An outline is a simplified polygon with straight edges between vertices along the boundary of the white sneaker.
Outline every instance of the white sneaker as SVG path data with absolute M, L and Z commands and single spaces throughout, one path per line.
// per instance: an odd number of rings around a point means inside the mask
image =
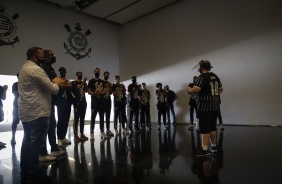
M 102 138 L 107 139 L 109 137 L 103 132 L 101 132 L 101 134 Z
M 113 136 L 114 134 L 110 131 L 112 130 L 107 130 L 106 134 L 108 135 L 106 136 Z
M 63 145 L 62 144 L 62 140 L 60 139 L 58 139 L 58 147 L 62 147 Z
M 118 135 L 119 133 L 117 129 L 115 129 L 115 134 Z
M 62 140 L 62 144 L 71 144 L 71 140 L 70 142 L 67 138 L 65 138 Z
M 95 140 L 94 133 L 91 133 L 90 139 L 93 140 Z
M 39 161 L 44 162 L 52 161 L 56 159 L 56 157 L 49 155 L 43 156 L 39 155 Z
M 56 157 L 64 154 L 67 152 L 64 150 L 61 150 L 57 151 L 53 151 L 51 152 L 51 156 Z

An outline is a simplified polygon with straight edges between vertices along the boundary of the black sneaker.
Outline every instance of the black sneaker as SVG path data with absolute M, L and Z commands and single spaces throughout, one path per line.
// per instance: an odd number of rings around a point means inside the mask
M 218 152 L 218 147 L 216 146 L 211 146 L 211 149 L 210 149 L 212 153 L 214 153 Z
M 206 156 L 210 156 L 211 153 L 209 151 L 205 150 L 200 150 L 196 152 L 195 155 L 197 157 Z

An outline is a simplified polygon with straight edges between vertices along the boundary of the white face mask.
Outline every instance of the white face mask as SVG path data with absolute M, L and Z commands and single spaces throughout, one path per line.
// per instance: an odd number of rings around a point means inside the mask
M 113 81 L 117 84 L 120 82 L 118 81 L 120 80 L 116 79 Z

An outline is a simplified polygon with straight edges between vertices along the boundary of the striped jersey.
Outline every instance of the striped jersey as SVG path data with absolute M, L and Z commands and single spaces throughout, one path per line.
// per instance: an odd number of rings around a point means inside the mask
M 195 87 L 197 87 L 201 89 L 198 95 L 197 104 L 198 110 L 201 111 L 214 111 L 219 110 L 219 95 L 220 95 L 218 90 L 222 88 L 222 84 L 220 80 L 217 75 L 211 72 L 206 72 L 208 73 L 204 73 L 199 76 L 195 83 Z

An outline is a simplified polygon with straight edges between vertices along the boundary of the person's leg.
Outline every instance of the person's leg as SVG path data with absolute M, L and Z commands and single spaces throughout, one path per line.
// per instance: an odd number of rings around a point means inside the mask
M 56 135 L 56 120 L 55 115 L 55 111 L 54 107 L 55 109 L 54 105 L 52 108 L 51 106 L 50 122 L 50 126 L 48 132 L 48 137 L 49 143 L 51 147 L 51 152 L 54 151 L 58 151 L 58 146 L 56 140 L 57 142 Z
M 80 116 L 79 108 L 81 107 L 77 106 L 75 107 L 74 108 L 74 117 L 73 132 L 75 138 L 76 138 L 78 134 L 78 123 Z
M 28 122 L 23 122 L 22 125 L 23 123 L 24 136 L 22 142 L 21 148 L 20 161 L 21 175 L 21 179 L 27 179 L 28 171 L 28 153 L 30 141 L 30 130 Z
M 140 111 L 140 120 L 141 126 L 145 125 L 145 107 L 142 105 L 141 104 Z
M 138 129 L 139 129 L 139 113 L 140 105 L 138 101 L 135 105 L 135 114 L 134 112 L 135 116 L 135 128 Z
M 18 106 L 14 105 L 13 110 L 13 116 L 12 129 L 11 127 L 12 131 L 12 135 L 11 144 L 16 144 L 15 137 L 16 132 L 17 128 L 17 126 L 19 123 L 18 108 Z
M 129 124 L 129 128 L 132 129 L 133 113 L 134 115 L 133 106 L 133 102 L 130 102 L 130 113 Z
M 170 123 L 170 108 L 169 104 L 167 104 L 166 111 L 166 112 L 168 123 Z
M 64 111 L 65 116 L 64 116 L 63 131 L 63 135 L 62 133 L 63 138 L 63 140 L 66 136 L 68 129 L 70 117 L 72 103 L 71 103 L 69 100 L 66 104 Z
M 174 103 L 170 104 L 170 109 L 172 114 L 173 120 L 173 124 L 177 123 L 176 122 L 176 117 L 174 109 L 174 104 L 172 104 Z
M 148 104 L 145 108 L 146 121 L 145 119 L 146 123 L 146 127 L 147 125 L 149 128 L 150 124 L 150 107 Z
M 79 110 L 80 116 L 80 131 L 81 135 L 84 135 L 85 118 L 87 106 L 87 103 L 85 102 L 83 103 L 81 103 L 80 112 Z
M 106 109 L 106 129 L 109 130 L 110 130 L 110 121 L 111 107 L 111 99 L 107 99 L 106 106 L 105 111 Z
M 29 135 L 30 139 L 28 149 L 28 156 L 27 154 L 28 160 L 28 170 L 31 171 L 38 172 L 38 162 L 39 154 L 42 148 L 46 143 L 47 134 L 49 127 L 50 122 L 49 118 L 45 117 L 41 117 L 31 122 L 27 122 L 30 123 L 29 128 Z

